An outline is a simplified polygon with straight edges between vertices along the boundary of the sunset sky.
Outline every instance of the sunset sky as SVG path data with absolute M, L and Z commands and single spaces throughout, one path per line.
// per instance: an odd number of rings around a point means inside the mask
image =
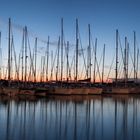
M 120 34 L 122 47 L 124 44 L 124 39 L 126 35 L 130 44 L 130 52 L 133 56 L 133 32 L 135 29 L 137 36 L 137 46 L 139 45 L 140 41 L 139 42 L 140 36 L 140 0 L 0 0 L 0 29 L 2 33 L 2 45 L 3 59 L 3 63 L 6 63 L 7 59 L 7 49 L 8 45 L 7 44 L 8 30 L 7 26 L 8 18 L 11 17 L 12 21 L 16 26 L 13 30 L 15 39 L 15 46 L 18 54 L 21 47 L 22 33 L 21 29 L 26 25 L 30 33 L 34 38 L 36 36 L 43 40 L 47 40 L 48 34 L 50 37 L 50 42 L 57 42 L 60 34 L 60 23 L 62 16 L 64 20 L 64 30 L 65 40 L 70 42 L 70 44 L 75 44 L 75 19 L 78 18 L 79 20 L 79 27 L 83 48 L 86 48 L 88 44 L 88 24 L 91 24 L 91 30 L 94 43 L 96 38 L 98 38 L 98 59 L 100 59 L 103 49 L 103 45 L 106 44 L 106 56 L 105 60 L 106 72 L 105 76 L 107 76 L 111 62 L 115 53 L 115 30 L 118 29 Z M 72 59 L 72 52 L 76 49 L 72 46 L 70 51 L 71 53 L 70 55 Z M 46 44 L 40 43 L 39 48 L 46 47 Z M 56 46 L 52 46 L 51 50 L 55 50 Z M 41 49 L 39 55 L 44 55 Z M 33 46 L 34 42 L 32 37 L 31 43 Z M 40 60 L 38 60 L 38 68 L 40 65 Z M 114 71 L 115 67 L 112 68 L 112 74 Z

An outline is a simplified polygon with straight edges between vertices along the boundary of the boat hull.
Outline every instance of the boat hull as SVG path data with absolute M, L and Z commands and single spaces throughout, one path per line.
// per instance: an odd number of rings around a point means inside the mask
M 33 89 L 19 89 L 19 94 L 17 95 L 29 95 L 33 96 L 35 94 L 35 90 Z
M 97 94 L 102 94 L 102 88 L 61 88 L 57 87 L 59 88 L 55 88 L 48 90 L 49 95 L 50 94 L 59 95 L 91 95 L 94 94 L 92 95 Z
M 2 88 L 2 92 L 1 90 L 2 94 L 10 96 L 16 96 L 19 92 L 19 88 L 15 88 L 6 87 Z
M 112 87 L 110 88 L 109 86 L 107 89 L 106 87 L 103 91 L 103 93 L 108 94 L 140 94 L 140 87 Z

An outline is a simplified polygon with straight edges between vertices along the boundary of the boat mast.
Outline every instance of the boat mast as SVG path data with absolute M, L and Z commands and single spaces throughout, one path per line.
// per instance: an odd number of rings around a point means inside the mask
M 127 41 L 127 82 L 128 80 L 129 76 L 128 78 L 128 74 L 129 66 L 128 68 L 129 60 L 129 43 Z
M 116 67 L 115 72 L 116 70 L 115 77 L 115 81 L 117 87 L 118 75 L 118 41 L 119 39 L 118 34 L 118 30 L 116 30 Z
M 58 45 L 57 56 L 57 60 L 56 73 L 56 81 L 58 81 L 58 76 L 59 64 L 59 58 L 60 46 L 60 38 L 59 36 Z
M 51 51 L 51 74 L 50 79 L 52 82 L 53 78 L 53 51 Z
M 15 73 L 15 78 L 13 79 L 19 80 L 19 74 L 17 62 L 16 53 L 14 43 L 14 39 L 12 34 L 11 47 L 13 50 L 14 57 L 15 67 L 15 71 L 14 75 Z
M 91 80 L 91 35 L 90 28 L 90 24 L 88 24 L 89 40 L 88 49 L 88 51 L 87 56 L 88 54 L 87 59 L 87 78 L 90 78 L 90 82 Z
M 67 41 L 67 46 L 66 51 L 67 53 L 66 52 L 67 62 L 67 83 L 69 80 L 69 41 Z
M 48 35 L 47 48 L 47 58 L 46 71 L 46 83 L 48 80 L 48 74 L 49 62 L 49 43 L 50 37 Z
M 9 25 L 8 23 L 9 27 L 9 31 L 8 44 L 8 81 L 10 81 L 11 77 L 11 59 L 10 61 L 11 57 L 11 19 L 9 17 Z
M 12 57 L 13 53 L 13 49 L 14 45 L 13 34 L 11 37 L 11 79 L 14 79 L 13 72 L 13 55 Z
M 12 68 L 13 65 L 13 59 L 14 61 L 15 63 L 15 67 L 16 68 L 12 69 L 16 71 L 13 71 L 13 75 L 12 79 L 16 80 L 14 79 L 18 80 L 18 72 L 17 65 L 16 54 L 14 44 L 14 39 L 12 34 L 11 39 L 11 70 L 13 67 Z M 14 59 L 13 58 L 13 54 L 14 55 Z
M 21 79 L 23 82 L 24 78 L 23 79 L 24 75 L 24 37 L 25 29 L 23 27 L 23 32 L 22 45 L 22 72 L 21 77 L 22 75 Z
M 38 43 L 37 38 L 35 38 L 35 67 L 34 78 L 34 82 L 36 82 L 36 73 L 37 61 L 37 41 Z
M 43 56 L 41 56 L 41 67 L 40 71 L 41 69 L 40 76 L 40 82 L 42 82 L 43 74 L 43 69 L 42 71 L 43 67 Z
M 104 68 L 105 56 L 105 45 L 104 43 L 103 52 L 103 58 L 102 71 L 102 85 L 104 82 Z
M 0 34 L 0 81 L 2 77 L 2 71 L 1 73 L 2 69 L 2 54 L 1 41 L 1 31 Z
M 138 81 L 138 73 L 139 63 L 138 59 L 139 61 L 139 49 L 138 47 L 137 54 L 137 69 L 136 78 Z
M 63 81 L 63 39 L 64 41 L 63 37 L 64 39 L 63 26 L 63 17 L 61 20 L 61 81 Z
M 25 25 L 25 73 L 24 78 L 26 84 L 27 81 L 27 56 L 28 58 L 27 53 L 27 27 Z
M 134 30 L 134 82 L 136 82 L 136 32 Z
M 128 47 L 127 41 L 127 37 L 125 37 L 125 43 L 124 56 L 124 75 L 125 87 L 127 84 L 127 77 L 128 79 L 127 72 L 127 45 Z
M 76 19 L 76 57 L 75 55 L 76 59 L 75 57 L 76 61 L 75 67 L 76 65 L 75 70 L 75 81 L 77 81 L 78 77 L 78 42 L 79 44 L 78 35 L 78 19 Z
M 96 37 L 95 44 L 95 50 L 93 47 L 94 51 L 94 66 L 93 77 L 93 81 L 95 84 L 96 76 L 96 58 L 97 46 L 97 39 Z
M 10 67 L 11 71 L 10 69 L 11 73 L 10 71 L 11 79 L 13 79 L 13 35 L 11 35 L 11 42 L 10 49 L 11 47 L 10 54 L 11 52 L 10 57 L 10 63 L 11 65 Z
M 45 61 L 45 56 L 42 56 L 42 82 L 44 82 L 44 73 Z

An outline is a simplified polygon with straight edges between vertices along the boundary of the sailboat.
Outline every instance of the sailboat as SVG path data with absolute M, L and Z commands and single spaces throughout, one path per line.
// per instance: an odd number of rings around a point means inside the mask
M 129 82 L 128 75 L 128 45 L 126 36 L 125 38 L 125 46 L 123 62 L 124 66 L 124 79 L 118 79 L 118 43 L 119 37 L 118 30 L 116 30 L 116 62 L 115 75 L 115 79 L 113 79 L 113 83 L 108 86 L 107 86 L 103 89 L 103 93 L 108 94 L 140 94 L 140 89 L 137 85 L 136 87 L 135 81 L 136 77 L 135 59 L 135 32 L 134 35 L 134 78 L 132 82 Z
M 80 80 L 78 78 L 78 64 L 79 60 L 78 56 L 79 44 L 79 34 L 78 19 L 76 19 L 76 43 L 75 60 L 75 70 L 74 68 L 75 75 L 73 83 L 68 83 L 68 80 L 67 82 L 67 86 L 63 86 L 62 75 L 62 71 L 63 73 L 62 69 L 64 68 L 61 67 L 61 78 L 62 86 L 55 86 L 51 88 L 51 86 L 48 90 L 48 94 L 59 95 L 81 95 L 102 94 L 102 88 L 93 86 L 91 87 L 92 86 L 87 86 L 91 84 L 91 54 L 89 54 L 88 61 L 88 70 L 87 70 L 89 75 L 88 75 L 86 79 Z M 90 25 L 88 25 L 89 33 L 89 44 L 88 49 L 89 47 L 89 53 L 91 53 L 90 46 Z M 61 46 L 64 46 L 62 45 L 63 39 L 63 25 L 62 23 L 61 38 Z M 84 82 L 86 82 L 86 86 L 84 86 L 81 84 Z M 60 61 L 63 62 L 63 57 L 61 52 L 61 58 L 62 60 Z M 60 64 L 62 65 L 64 63 Z M 63 49 L 62 47 L 61 49 Z

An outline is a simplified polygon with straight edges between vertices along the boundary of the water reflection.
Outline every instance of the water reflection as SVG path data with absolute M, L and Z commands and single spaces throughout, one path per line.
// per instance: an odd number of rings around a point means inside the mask
M 138 140 L 140 136 L 140 107 L 139 109 L 140 101 L 140 97 L 133 97 L 125 96 L 121 98 L 117 96 L 109 97 L 94 96 L 86 97 L 87 96 L 82 97 L 78 96 L 79 97 L 60 97 L 56 97 L 36 100 L 35 101 L 25 100 L 16 100 L 2 99 L 0 96 L 0 140 L 39 140 L 37 139 L 45 140 L 94 140 L 111 139 L 118 140 Z

